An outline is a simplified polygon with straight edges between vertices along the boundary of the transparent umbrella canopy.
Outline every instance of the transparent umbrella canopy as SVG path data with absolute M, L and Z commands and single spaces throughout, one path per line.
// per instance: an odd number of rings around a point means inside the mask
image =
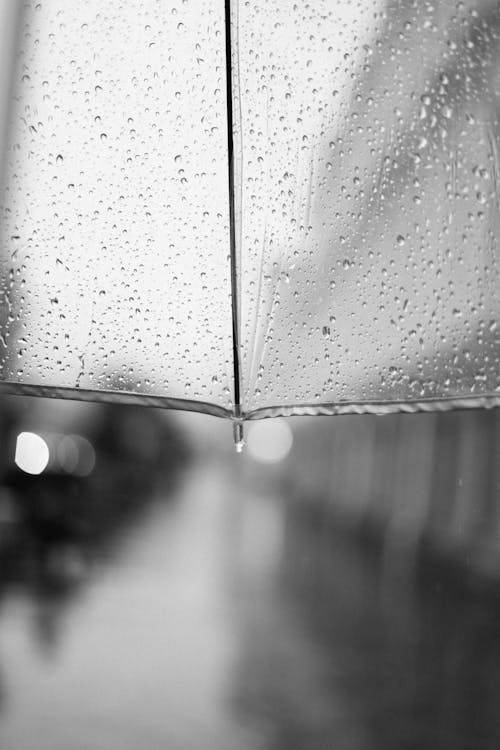
M 499 290 L 500 8 L 497 0 L 428 1 L 414 0 L 303 1 L 116 0 L 4 0 L 1 243 L 0 390 L 11 393 L 139 403 L 199 411 L 240 420 L 280 415 L 410 411 L 500 404 L 500 299 Z

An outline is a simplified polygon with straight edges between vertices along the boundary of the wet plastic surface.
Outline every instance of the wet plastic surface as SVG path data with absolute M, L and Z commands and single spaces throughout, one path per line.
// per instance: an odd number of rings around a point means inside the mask
M 1 377 L 9 390 L 59 388 L 59 395 L 73 397 L 79 392 L 156 398 L 157 403 L 229 415 L 235 406 L 231 304 L 237 307 L 242 413 L 254 417 L 284 414 L 437 409 L 498 404 L 500 384 L 499 173 L 499 111 L 500 10 L 493 0 L 429 3 L 376 0 L 331 3 L 231 2 L 236 269 L 231 269 L 227 131 L 225 3 L 160 3 L 144 0 L 128 3 L 27 2 L 19 29 L 5 156 L 2 236 Z M 231 271 L 236 272 L 238 299 L 231 292 Z

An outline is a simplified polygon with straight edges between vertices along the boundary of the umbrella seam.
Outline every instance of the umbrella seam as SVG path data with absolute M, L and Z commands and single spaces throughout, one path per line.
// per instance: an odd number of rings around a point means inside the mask
M 233 72 L 232 57 L 231 18 L 231 0 L 225 0 L 225 47 L 226 69 L 226 106 L 227 128 L 228 166 L 229 218 L 231 290 L 232 325 L 233 349 L 233 377 L 234 395 L 233 416 L 238 419 L 241 415 L 240 392 L 240 344 L 239 339 L 238 288 L 236 254 L 235 198 L 234 177 L 233 111 L 233 97 L 232 76 Z

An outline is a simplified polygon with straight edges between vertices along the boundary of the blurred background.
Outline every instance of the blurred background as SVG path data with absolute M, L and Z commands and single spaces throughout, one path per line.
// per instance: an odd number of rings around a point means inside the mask
M 178 750 L 202 748 L 285 749 L 493 748 L 500 744 L 497 703 L 500 697 L 499 418 L 496 411 L 264 420 L 246 425 L 247 445 L 241 455 L 232 448 L 230 422 L 207 416 L 11 396 L 0 401 L 2 447 L 0 498 L 0 746 L 5 749 L 170 747 Z

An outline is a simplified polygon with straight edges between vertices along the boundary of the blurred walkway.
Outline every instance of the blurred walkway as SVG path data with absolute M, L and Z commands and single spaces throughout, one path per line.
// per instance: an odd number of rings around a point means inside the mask
M 247 492 L 226 463 L 213 461 L 191 468 L 172 503 L 159 496 L 137 529 L 123 538 L 109 561 L 94 568 L 69 597 L 34 597 L 20 591 L 5 594 L 0 609 L 0 745 L 3 750 L 126 750 L 139 747 L 178 750 L 374 750 L 499 748 L 500 724 L 496 710 L 500 693 L 500 632 L 498 615 L 482 602 L 464 603 L 441 581 L 419 590 L 398 568 L 396 559 L 381 563 L 337 535 L 320 520 L 295 513 L 271 482 Z

